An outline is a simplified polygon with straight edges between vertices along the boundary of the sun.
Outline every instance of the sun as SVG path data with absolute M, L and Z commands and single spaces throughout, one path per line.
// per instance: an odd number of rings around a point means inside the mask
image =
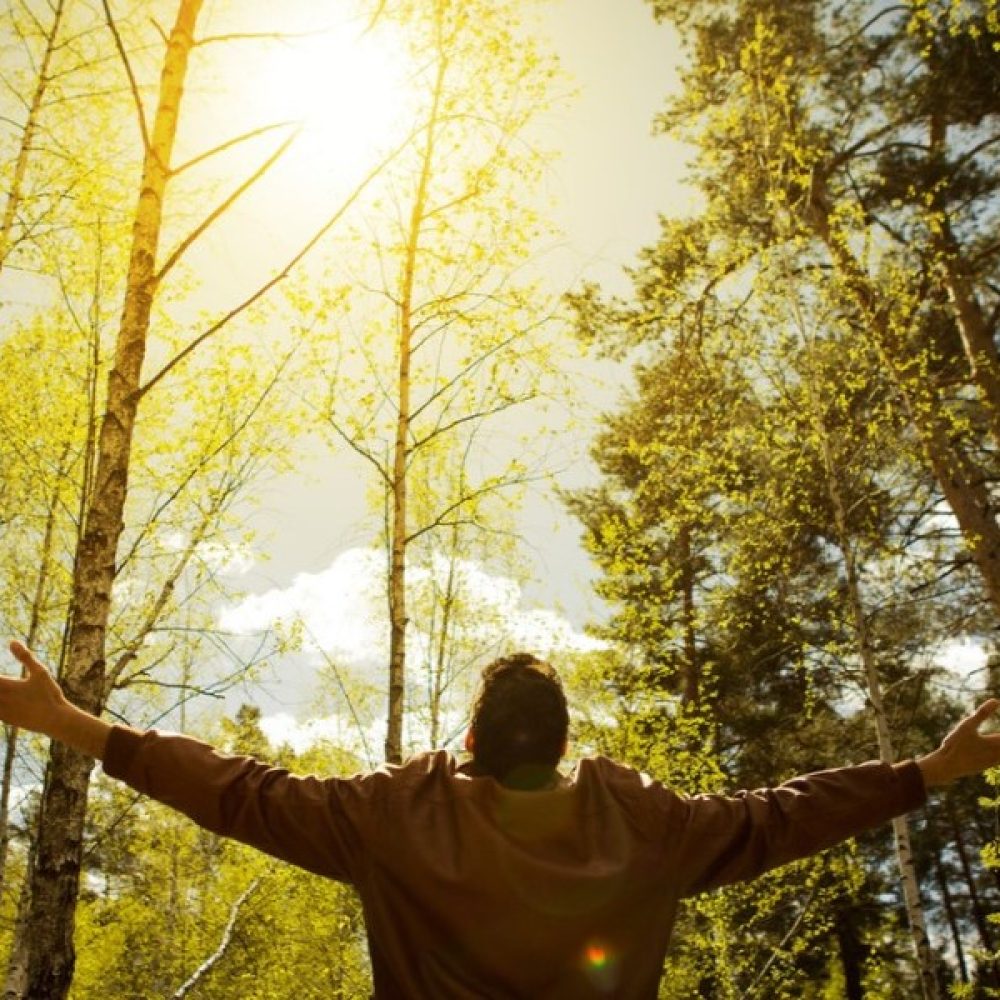
M 299 132 L 289 156 L 303 170 L 321 173 L 353 173 L 373 159 L 397 137 L 405 110 L 406 52 L 401 40 L 383 27 L 367 31 L 356 25 L 342 25 L 275 42 L 254 69 L 254 77 L 247 94 L 261 120 L 295 122 Z

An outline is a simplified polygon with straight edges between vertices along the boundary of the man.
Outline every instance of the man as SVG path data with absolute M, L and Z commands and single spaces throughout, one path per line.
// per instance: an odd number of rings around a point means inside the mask
M 24 679 L 0 678 L 0 720 L 48 735 L 103 761 L 106 773 L 182 811 L 205 828 L 247 843 L 318 874 L 354 884 L 360 893 L 368 931 L 376 997 L 439 1000 L 455 998 L 655 998 L 677 904 L 681 897 L 740 880 L 817 851 L 923 804 L 927 789 L 1000 763 L 1000 736 L 977 731 L 1000 704 L 990 699 L 955 728 L 935 751 L 915 760 L 892 765 L 875 762 L 813 774 L 772 789 L 721 796 L 682 797 L 640 773 L 603 758 L 585 759 L 568 778 L 556 770 L 566 744 L 568 713 L 560 681 L 552 668 L 526 653 L 500 660 L 485 669 L 467 740 L 473 762 L 460 766 L 444 751 L 422 754 L 403 765 L 349 778 L 296 777 L 246 757 L 224 756 L 191 738 L 111 725 L 70 705 L 51 676 L 24 646 L 14 641 L 10 650 L 27 671 Z

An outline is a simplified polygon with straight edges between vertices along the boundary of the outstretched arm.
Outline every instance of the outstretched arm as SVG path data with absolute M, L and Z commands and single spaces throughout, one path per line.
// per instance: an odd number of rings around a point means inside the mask
M 349 778 L 298 776 L 248 757 L 221 754 L 207 744 L 181 735 L 114 726 L 70 704 L 49 672 L 21 642 L 11 642 L 10 651 L 26 670 L 23 678 L 0 677 L 0 721 L 46 735 L 103 761 L 105 773 L 180 811 L 206 829 L 247 843 L 272 855 L 322 875 L 353 882 L 369 827 L 385 826 L 379 806 L 387 779 L 385 771 Z
M 979 729 L 1000 707 L 1000 700 L 990 699 L 956 725 L 937 749 L 920 758 L 891 765 L 875 762 L 804 775 L 775 788 L 740 792 L 733 796 L 705 795 L 691 798 L 675 797 L 666 826 L 668 855 L 677 869 L 676 880 L 686 895 L 755 877 L 772 868 L 812 854 L 921 806 L 929 789 L 1000 765 L 1000 733 L 980 733 Z
M 0 720 L 7 724 L 46 735 L 92 757 L 103 758 L 111 725 L 72 705 L 65 697 L 58 684 L 36 657 L 21 642 L 11 641 L 10 653 L 24 666 L 25 674 L 23 678 L 0 677 Z

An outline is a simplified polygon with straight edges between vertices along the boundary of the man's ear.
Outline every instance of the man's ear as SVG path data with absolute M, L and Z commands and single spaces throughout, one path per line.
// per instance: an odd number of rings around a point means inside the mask
M 474 754 L 475 739 L 473 730 L 470 728 L 467 732 L 465 737 L 464 746 L 466 751 L 471 754 Z

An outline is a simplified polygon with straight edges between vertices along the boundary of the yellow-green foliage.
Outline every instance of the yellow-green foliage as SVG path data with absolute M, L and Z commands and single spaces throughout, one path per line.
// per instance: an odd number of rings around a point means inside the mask
M 76 940 L 78 963 L 71 996 L 79 1000 L 102 997 L 141 998 L 172 996 L 220 947 L 234 912 L 236 916 L 225 952 L 190 992 L 191 997 L 233 1000 L 275 1000 L 281 998 L 360 1000 L 370 995 L 370 975 L 359 903 L 352 889 L 273 860 L 245 846 L 210 835 L 167 808 L 135 797 L 128 789 L 102 781 L 91 810 L 91 867 L 78 910 Z M 315 749 L 299 759 L 258 740 L 260 751 L 301 772 L 354 769 L 340 754 Z M 243 726 L 221 736 L 240 750 L 254 728 L 254 716 L 243 714 Z

